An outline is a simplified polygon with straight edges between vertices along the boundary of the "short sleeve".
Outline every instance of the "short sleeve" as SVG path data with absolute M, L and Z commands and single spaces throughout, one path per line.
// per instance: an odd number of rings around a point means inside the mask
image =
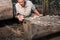
M 36 9 L 34 4 L 31 2 L 33 12 L 35 9 Z

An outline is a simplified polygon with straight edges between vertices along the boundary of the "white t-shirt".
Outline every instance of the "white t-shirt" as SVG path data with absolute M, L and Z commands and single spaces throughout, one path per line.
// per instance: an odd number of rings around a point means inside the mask
M 19 13 L 25 16 L 26 16 L 30 15 L 31 11 L 31 10 L 35 10 L 35 7 L 31 1 L 26 1 L 26 3 L 25 7 L 23 7 L 18 3 L 14 6 L 16 6 L 16 10 L 18 14 Z

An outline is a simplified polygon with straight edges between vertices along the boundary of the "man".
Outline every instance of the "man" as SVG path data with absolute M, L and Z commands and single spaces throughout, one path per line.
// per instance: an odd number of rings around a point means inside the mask
M 20 0 L 16 0 L 19 2 L 14 6 L 16 6 L 16 10 L 17 12 L 15 17 L 20 21 L 23 21 L 24 17 L 28 17 L 31 13 L 31 11 L 32 9 L 34 13 L 39 16 L 42 16 L 42 14 L 40 14 L 37 10 L 36 8 L 35 10 L 35 7 L 31 1 Z

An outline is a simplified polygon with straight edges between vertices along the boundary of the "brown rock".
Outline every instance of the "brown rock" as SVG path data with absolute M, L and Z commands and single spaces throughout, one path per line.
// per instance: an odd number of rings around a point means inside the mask
M 0 20 L 8 19 L 13 17 L 13 13 L 12 6 L 12 1 L 10 0 L 0 0 Z

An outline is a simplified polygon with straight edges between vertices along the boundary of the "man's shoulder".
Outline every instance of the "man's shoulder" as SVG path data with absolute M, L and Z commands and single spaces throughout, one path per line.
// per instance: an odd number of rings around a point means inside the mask
M 18 6 L 19 4 L 20 3 L 16 3 L 15 6 Z
M 33 3 L 31 1 L 27 1 L 27 3 Z
M 30 2 L 32 1 L 28 1 L 26 2 Z

